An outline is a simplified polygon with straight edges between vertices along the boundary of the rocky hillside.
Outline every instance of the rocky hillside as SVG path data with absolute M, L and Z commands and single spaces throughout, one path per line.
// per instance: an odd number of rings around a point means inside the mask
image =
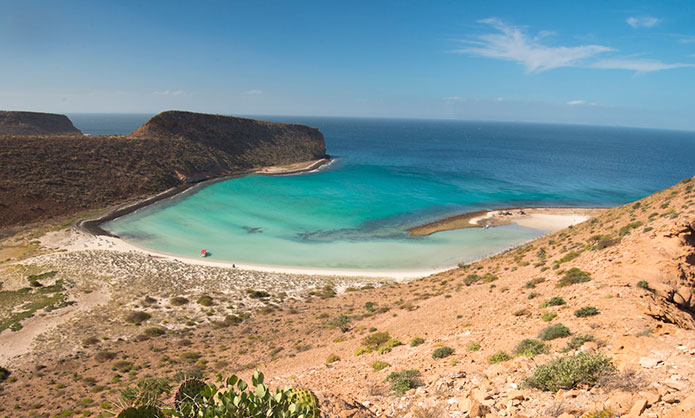
M 310 290 L 302 280 L 262 273 L 171 263 L 141 254 L 100 251 L 52 252 L 36 247 L 44 256 L 25 260 L 21 267 L 3 264 L 5 306 L 4 324 L 19 331 L 0 331 L 0 343 L 19 341 L 38 332 L 37 323 L 73 318 L 36 338 L 32 352 L 2 364 L 11 372 L 0 386 L 0 412 L 10 416 L 105 415 L 124 403 L 122 395 L 146 389 L 167 404 L 179 379 L 195 375 L 212 382 L 216 372 L 248 378 L 256 367 L 264 371 L 270 386 L 290 384 L 310 388 L 319 396 L 325 417 L 588 417 L 651 417 L 682 418 L 695 416 L 695 179 L 685 179 L 680 184 L 633 203 L 610 210 L 591 220 L 482 261 L 419 280 L 375 286 L 329 278 Z M 8 302 L 57 293 L 66 301 L 77 301 L 77 312 L 69 307 L 27 319 Z M 101 298 L 103 305 L 91 310 L 82 302 Z M 43 290 L 21 291 L 37 281 Z M 30 238 L 13 238 L 12 246 Z
M 106 207 L 115 203 L 198 181 L 246 171 L 263 166 L 280 165 L 323 158 L 325 154 L 324 138 L 317 129 L 304 126 L 274 123 L 227 117 L 179 112 L 166 112 L 154 117 L 130 136 L 61 136 L 9 135 L 0 137 L 0 229 L 9 226 Z
M 271 122 L 226 116 L 176 111 L 168 111 L 156 115 L 129 136 L 139 138 L 181 138 L 215 148 L 231 156 L 239 166 L 252 167 L 287 164 L 297 162 L 297 155 L 305 156 L 304 160 L 322 158 L 326 153 L 324 139 L 318 129 L 302 125 Z
M 67 116 L 58 114 L 12 111 L 0 111 L 0 135 L 83 135 L 80 131 L 74 127 L 72 123 Z

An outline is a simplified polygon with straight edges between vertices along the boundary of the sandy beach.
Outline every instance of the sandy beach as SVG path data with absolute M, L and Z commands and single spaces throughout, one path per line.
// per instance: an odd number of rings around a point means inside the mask
M 606 209 L 600 208 L 513 208 L 495 210 L 470 212 L 407 229 L 412 236 L 426 236 L 438 232 L 466 228 L 476 228 L 495 227 L 503 225 L 515 224 L 529 228 L 552 232 L 583 222 L 601 213 Z

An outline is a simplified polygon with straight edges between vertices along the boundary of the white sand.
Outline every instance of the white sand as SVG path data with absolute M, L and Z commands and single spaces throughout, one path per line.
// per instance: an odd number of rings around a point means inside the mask
M 452 266 L 439 269 L 417 270 L 363 270 L 312 268 L 285 266 L 273 266 L 249 264 L 242 264 L 205 258 L 184 257 L 150 250 L 136 246 L 118 238 L 105 236 L 96 236 L 73 229 L 69 229 L 47 234 L 41 238 L 42 245 L 50 248 L 63 249 L 69 251 L 100 250 L 107 250 L 121 252 L 136 252 L 146 254 L 161 259 L 195 265 L 230 268 L 234 266 L 238 270 L 247 270 L 274 273 L 305 275 L 353 277 L 386 278 L 400 280 L 418 278 L 448 270 L 456 266 Z

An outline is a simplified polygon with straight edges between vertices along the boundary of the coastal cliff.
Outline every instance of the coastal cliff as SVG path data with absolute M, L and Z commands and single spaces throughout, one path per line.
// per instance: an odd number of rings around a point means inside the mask
M 0 135 L 76 135 L 81 136 L 82 134 L 72 123 L 68 117 L 64 115 L 34 112 L 12 111 L 0 111 Z
M 103 208 L 117 203 L 208 179 L 248 172 L 259 167 L 289 164 L 325 158 L 325 145 L 323 136 L 317 129 L 299 125 L 275 123 L 213 115 L 205 115 L 186 112 L 165 112 L 154 117 L 131 134 L 122 136 L 42 135 L 25 133 L 0 136 L 0 228 Z M 65 119 L 72 126 L 66 116 L 50 115 Z

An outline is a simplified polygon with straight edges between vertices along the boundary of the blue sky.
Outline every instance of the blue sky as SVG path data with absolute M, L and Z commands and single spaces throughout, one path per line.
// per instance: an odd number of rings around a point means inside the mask
M 415 117 L 620 125 L 695 130 L 695 2 L 547 1 L 293 1 L 67 1 L 0 0 L 0 108 L 58 112 L 103 112 L 152 113 L 173 109 L 229 114 Z

